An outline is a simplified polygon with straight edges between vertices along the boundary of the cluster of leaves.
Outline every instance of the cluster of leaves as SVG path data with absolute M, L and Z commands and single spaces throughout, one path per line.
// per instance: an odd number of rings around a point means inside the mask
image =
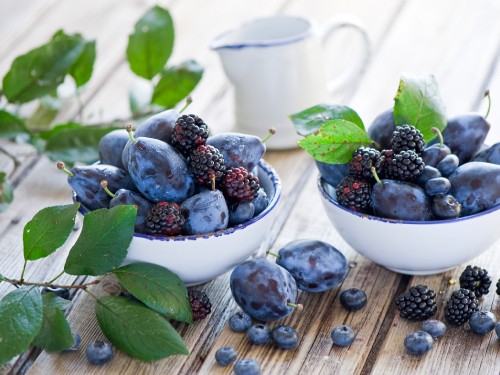
M 0 274 L 0 282 L 7 282 L 17 287 L 0 301 L 0 364 L 8 362 L 15 356 L 24 352 L 30 345 L 53 352 L 63 351 L 73 346 L 74 340 L 70 326 L 63 313 L 72 303 L 51 293 L 41 294 L 40 286 L 56 286 L 55 281 L 64 273 L 77 276 L 87 275 L 104 277 L 112 273 L 130 294 L 136 297 L 135 301 L 123 296 L 106 296 L 97 298 L 87 290 L 88 286 L 98 283 L 101 277 L 86 284 L 76 284 L 69 287 L 82 289 L 96 299 L 96 317 L 102 331 L 117 348 L 134 357 L 146 361 L 151 361 L 177 354 L 190 354 L 181 337 L 171 325 L 168 319 L 192 323 L 192 314 L 186 288 L 178 276 L 167 269 L 154 264 L 136 263 L 121 266 L 124 260 L 132 238 L 137 210 L 135 206 L 126 205 L 93 211 L 85 215 L 81 233 L 70 251 L 61 274 L 49 282 L 30 282 L 23 279 L 27 262 L 41 259 L 53 253 L 65 243 L 74 226 L 79 203 L 69 205 L 48 207 L 41 210 L 24 227 L 23 239 L 25 263 L 19 281 Z
M 195 60 L 189 60 L 176 65 L 166 66 L 173 50 L 175 37 L 173 20 L 168 10 L 155 6 L 149 10 L 137 21 L 133 32 L 129 37 L 126 56 L 131 69 L 136 75 L 150 81 L 154 88 L 150 97 L 139 100 L 136 93 L 130 92 L 130 106 L 133 118 L 117 120 L 109 124 L 85 124 L 73 121 L 66 123 L 54 123 L 62 107 L 62 102 L 58 96 L 58 87 L 68 79 L 73 80 L 76 87 L 74 95 L 78 96 L 92 76 L 96 55 L 96 40 L 86 40 L 81 34 L 67 34 L 62 30 L 57 31 L 48 42 L 16 58 L 3 78 L 0 99 L 5 98 L 4 103 L 8 105 L 0 111 L 0 137 L 27 141 L 34 145 L 39 153 L 45 154 L 53 160 L 62 160 L 69 166 L 76 162 L 91 163 L 98 159 L 97 145 L 102 136 L 108 132 L 123 127 L 132 119 L 139 119 L 167 108 L 172 108 L 187 96 L 196 86 L 201 79 L 203 72 L 202 68 Z M 37 102 L 37 109 L 27 118 L 21 116 L 24 106 L 33 102 Z
M 361 146 L 373 146 L 373 142 L 368 135 L 362 120 L 356 112 L 347 106 L 320 104 L 307 109 L 299 113 L 291 115 L 290 118 L 298 134 L 305 137 L 299 141 L 299 145 L 316 160 L 331 164 L 341 164 L 349 162 L 354 151 Z M 433 75 L 402 75 L 394 101 L 394 109 L 393 116 L 395 125 L 411 124 L 421 131 L 427 143 L 437 135 L 430 130 L 435 127 L 442 131 L 446 126 L 447 122 L 443 103 L 439 93 L 438 85 Z

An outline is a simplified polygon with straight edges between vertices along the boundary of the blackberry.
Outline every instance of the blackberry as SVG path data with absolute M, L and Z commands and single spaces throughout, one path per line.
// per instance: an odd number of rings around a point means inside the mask
M 394 150 L 390 149 L 386 149 L 381 151 L 381 160 L 380 177 L 383 178 L 390 179 L 394 179 L 395 174 L 394 172 L 394 168 L 392 165 L 392 161 L 394 157 Z
M 500 279 L 499 279 L 496 285 L 496 294 L 500 296 Z
M 424 149 L 425 143 L 422 133 L 412 125 L 402 125 L 396 127 L 393 133 L 391 141 L 391 147 L 394 151 L 396 153 L 409 150 L 416 152 L 419 155 L 421 155 Z
M 250 201 L 257 197 L 260 188 L 259 179 L 242 167 L 228 169 L 221 181 L 222 189 L 225 196 L 229 201 L 238 202 Z
M 189 168 L 195 180 L 198 185 L 204 185 L 211 184 L 214 191 L 215 187 L 215 181 L 219 181 L 223 176 L 226 169 L 223 156 L 218 149 L 210 145 L 201 145 L 194 149 L 188 158 L 188 162 Z
M 155 206 L 151 208 L 145 220 L 146 230 L 148 234 L 153 235 L 173 236 L 179 234 L 185 222 L 185 218 L 178 204 L 169 202 L 158 202 Z
M 460 283 L 460 287 L 466 289 L 470 290 L 475 293 L 476 297 L 479 298 L 484 295 L 488 294 L 490 286 L 492 282 L 487 270 L 481 268 L 476 266 L 472 267 L 473 266 L 468 265 L 461 275 L 459 279 Z
M 394 155 L 392 160 L 390 173 L 392 174 L 394 179 L 398 180 L 409 181 L 413 181 L 420 175 L 421 175 L 425 167 L 425 165 L 421 157 L 413 151 L 409 150 L 407 151 L 402 151 Z
M 346 176 L 339 184 L 336 188 L 336 192 L 337 202 L 341 205 L 355 211 L 361 212 L 370 207 L 372 187 L 371 183 L 363 180 L 358 180 L 350 176 Z
M 204 145 L 209 135 L 208 127 L 201 118 L 193 114 L 183 115 L 178 118 L 172 131 L 170 144 L 177 149 L 182 154 L 187 157 L 194 149 L 200 145 Z
M 376 172 L 380 173 L 381 166 L 382 164 L 381 155 L 379 151 L 375 149 L 366 147 L 359 147 L 353 154 L 348 166 L 349 175 L 350 175 L 359 179 L 369 180 L 374 179 L 373 174 L 371 170 L 372 167 L 375 167 Z
M 453 292 L 445 307 L 445 316 L 447 320 L 450 324 L 454 326 L 458 326 L 463 324 L 468 321 L 473 312 L 478 311 L 478 302 L 476 298 L 475 293 L 467 289 L 462 288 Z
M 212 306 L 208 297 L 205 292 L 198 290 L 194 289 L 188 291 L 188 296 L 192 311 L 192 316 L 194 321 L 199 320 L 205 319 L 211 312 L 211 308 Z
M 408 292 L 403 293 L 397 298 L 395 302 L 402 318 L 417 321 L 422 321 L 427 319 L 435 314 L 437 310 L 435 299 L 436 295 L 433 290 L 424 285 L 418 285 L 410 288 Z

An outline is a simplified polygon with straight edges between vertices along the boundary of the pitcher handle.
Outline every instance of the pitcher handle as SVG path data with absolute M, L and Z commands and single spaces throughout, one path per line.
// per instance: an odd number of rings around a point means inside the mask
M 321 34 L 321 39 L 323 46 L 324 46 L 331 35 L 337 30 L 344 27 L 351 27 L 358 31 L 362 37 L 363 47 L 363 51 L 355 63 L 338 77 L 328 82 L 327 87 L 329 93 L 331 94 L 344 87 L 360 74 L 364 71 L 370 58 L 371 52 L 371 43 L 365 28 L 360 19 L 354 16 L 348 15 L 340 15 L 340 16 L 333 18 L 324 25 Z

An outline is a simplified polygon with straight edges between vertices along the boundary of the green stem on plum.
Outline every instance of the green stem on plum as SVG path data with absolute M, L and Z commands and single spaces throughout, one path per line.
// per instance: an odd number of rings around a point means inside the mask
M 107 181 L 106 180 L 102 180 L 100 184 L 101 186 L 104 190 L 111 198 L 115 198 L 117 196 L 109 190 Z
M 487 99 L 488 104 L 486 113 L 484 117 L 486 119 L 488 116 L 490 112 L 491 106 L 491 99 L 489 90 L 486 90 L 484 94 L 484 95 Z
M 371 171 L 376 181 L 376 183 L 382 184 L 382 183 L 376 171 L 375 167 L 371 167 Z
M 130 124 L 126 126 L 126 130 L 132 143 L 134 144 L 136 143 L 136 139 L 134 137 L 132 130 L 132 124 L 131 126 Z
M 267 250 L 266 253 L 267 254 L 271 255 L 279 259 L 282 257 L 280 255 L 269 250 Z
M 62 162 L 57 162 L 56 167 L 66 173 L 69 177 L 73 177 L 75 176 L 74 173 L 73 173 L 64 166 L 66 165 Z
M 266 136 L 266 137 L 261 140 L 262 143 L 264 143 L 272 136 L 276 133 L 276 129 L 275 128 L 271 128 L 270 127 L 269 132 Z
M 65 270 L 61 271 L 58 275 L 48 282 L 50 284 L 54 283 L 55 281 L 63 275 L 65 271 L 63 271 Z
M 432 133 L 437 134 L 439 138 L 440 142 L 440 148 L 442 148 L 444 144 L 444 139 L 441 132 L 438 128 L 434 127 L 432 128 L 431 129 Z
M 186 98 L 186 102 L 184 106 L 179 112 L 179 114 L 182 114 L 192 102 L 193 100 L 191 96 L 189 96 Z

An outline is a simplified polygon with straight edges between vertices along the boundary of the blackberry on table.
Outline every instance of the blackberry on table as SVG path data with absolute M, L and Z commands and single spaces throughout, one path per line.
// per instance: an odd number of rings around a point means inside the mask
M 409 150 L 407 151 L 402 151 L 394 155 L 392 160 L 390 173 L 393 175 L 392 177 L 397 180 L 409 181 L 413 181 L 420 175 L 421 175 L 425 167 L 425 165 L 421 157 L 413 151 Z
M 435 301 L 436 295 L 435 291 L 424 285 L 416 285 L 418 286 L 410 287 L 408 292 L 403 293 L 397 298 L 395 302 L 402 318 L 418 321 L 422 321 L 427 319 L 435 314 L 437 310 L 436 302 Z
M 422 133 L 412 125 L 402 125 L 396 127 L 393 133 L 391 141 L 392 148 L 396 154 L 397 153 L 404 151 L 410 150 L 415 152 L 419 155 L 421 155 L 424 149 L 425 143 Z
M 158 202 L 155 206 L 151 208 L 145 220 L 146 229 L 148 234 L 153 235 L 173 236 L 180 234 L 182 227 L 185 222 L 185 218 L 181 211 L 179 206 L 177 203 L 165 202 Z
M 206 293 L 202 291 L 194 289 L 188 290 L 188 296 L 192 311 L 193 321 L 205 319 L 211 312 L 212 305 Z
M 476 298 L 475 293 L 467 289 L 461 288 L 453 292 L 445 307 L 445 316 L 447 320 L 450 324 L 454 326 L 458 326 L 463 324 L 467 322 L 472 313 L 479 310 L 478 306 L 478 302 Z
M 228 169 L 221 180 L 222 190 L 227 199 L 233 202 L 241 202 L 250 201 L 257 197 L 260 188 L 259 179 L 242 167 Z
M 178 118 L 171 134 L 171 145 L 177 149 L 182 154 L 187 157 L 194 149 L 200 145 L 204 145 L 209 135 L 208 126 L 204 123 L 203 119 L 193 114 L 183 115 Z
M 354 152 L 352 157 L 348 165 L 349 175 L 350 175 L 359 179 L 370 180 L 374 178 L 372 173 L 371 168 L 374 167 L 377 173 L 380 173 L 381 165 L 382 161 L 380 152 L 374 148 L 364 147 L 360 147 Z
M 371 201 L 372 184 L 364 180 L 359 180 L 351 176 L 347 176 L 336 186 L 336 192 L 337 202 L 341 205 L 355 211 L 361 212 L 370 207 Z
M 213 189 L 215 189 L 215 182 L 220 180 L 223 176 L 226 169 L 223 156 L 218 149 L 210 145 L 201 145 L 192 151 L 188 158 L 188 162 L 189 168 L 198 185 L 204 185 L 211 184 Z
M 488 293 L 492 282 L 491 278 L 488 274 L 488 271 L 477 266 L 471 267 L 473 266 L 468 265 L 461 275 L 459 279 L 460 283 L 460 287 L 466 289 L 473 291 L 478 298 Z

